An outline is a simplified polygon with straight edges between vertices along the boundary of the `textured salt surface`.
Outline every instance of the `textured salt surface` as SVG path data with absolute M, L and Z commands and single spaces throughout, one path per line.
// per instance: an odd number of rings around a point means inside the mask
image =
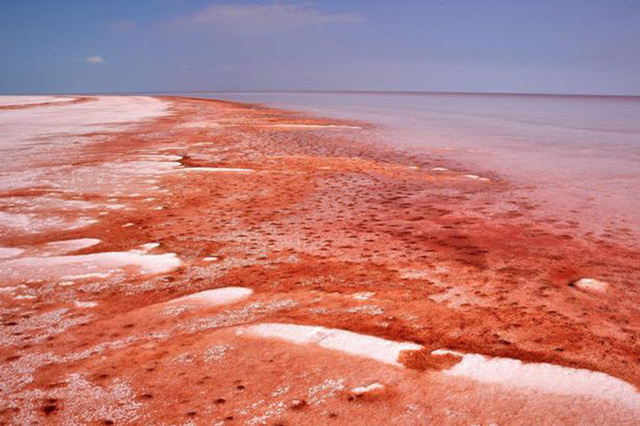
M 640 395 L 633 385 L 603 373 L 582 369 L 576 369 L 544 363 L 524 363 L 518 360 L 505 358 L 491 358 L 476 354 L 467 354 L 446 350 L 436 350 L 431 353 L 437 355 L 451 354 L 461 356 L 462 360 L 451 368 L 441 373 L 446 375 L 469 378 L 480 382 L 498 384 L 510 387 L 529 389 L 538 391 L 565 395 L 593 397 L 618 402 L 640 410 Z
M 90 132 L 114 132 L 124 130 L 137 122 L 169 114 L 166 102 L 148 97 L 118 96 L 120 97 L 98 97 L 82 103 L 64 103 L 54 106 L 35 106 L 23 109 L 5 110 L 0 115 L 0 152 L 6 160 L 0 166 L 0 171 L 30 169 L 34 166 L 34 161 L 42 159 L 54 158 L 59 150 L 63 150 L 71 144 L 77 144 L 80 136 Z M 34 143 L 45 137 L 47 138 L 46 143 Z
M 172 304 L 192 303 L 201 305 L 214 306 L 228 304 L 247 298 L 253 293 L 252 289 L 241 287 L 224 287 L 226 288 L 221 288 L 203 291 L 186 296 L 168 302 Z
M 76 239 L 61 241 L 52 242 L 45 245 L 45 250 L 57 254 L 62 254 L 79 250 L 86 248 L 91 247 L 100 243 L 101 241 L 100 239 L 90 238 L 82 238 L 80 239 Z
M 606 282 L 592 278 L 581 278 L 574 283 L 575 286 L 581 289 L 589 291 L 602 292 L 606 291 L 609 286 L 610 285 Z
M 7 279 L 62 279 L 70 277 L 89 277 L 101 274 L 115 272 L 126 267 L 137 267 L 140 274 L 157 274 L 172 271 L 181 265 L 180 259 L 172 253 L 154 255 L 132 252 L 110 252 L 73 256 L 33 257 L 6 261 L 1 264 L 0 278 Z
M 0 247 L 0 259 L 5 259 L 18 256 L 19 255 L 25 251 L 26 250 L 18 248 Z
M 326 349 L 337 350 L 352 355 L 364 357 L 376 360 L 380 362 L 396 366 L 402 366 L 398 361 L 398 357 L 401 351 L 410 350 L 421 350 L 422 346 L 412 343 L 391 341 L 372 336 L 360 334 L 338 329 L 330 329 L 322 327 L 276 323 L 265 323 L 244 328 L 239 331 L 240 334 L 245 333 L 254 336 L 266 338 L 278 338 L 298 344 L 316 344 Z

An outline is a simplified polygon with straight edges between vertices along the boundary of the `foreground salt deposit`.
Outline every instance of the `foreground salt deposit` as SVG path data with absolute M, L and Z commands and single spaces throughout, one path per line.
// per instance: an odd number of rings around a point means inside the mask
M 391 341 L 376 337 L 337 329 L 330 329 L 318 326 L 312 326 L 276 323 L 264 323 L 240 329 L 239 333 L 257 337 L 282 339 L 297 344 L 316 344 L 325 349 L 336 350 L 351 355 L 373 359 L 380 362 L 396 366 L 403 366 L 397 361 L 401 351 L 421 350 L 422 346 L 412 343 Z
M 525 389 L 571 396 L 584 396 L 603 399 L 621 403 L 640 410 L 640 394 L 633 385 L 603 373 L 582 369 L 569 368 L 545 363 L 524 363 L 520 360 L 504 358 L 492 358 L 477 354 L 462 353 L 448 350 L 435 350 L 432 355 L 444 355 L 449 354 L 461 357 L 461 361 L 449 369 L 442 371 L 444 375 L 468 378 L 484 383 L 498 384 L 508 387 Z

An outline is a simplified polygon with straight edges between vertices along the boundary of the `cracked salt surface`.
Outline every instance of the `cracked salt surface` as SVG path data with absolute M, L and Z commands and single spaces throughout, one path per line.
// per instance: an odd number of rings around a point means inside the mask
M 485 383 L 497 384 L 515 388 L 519 388 L 564 395 L 592 397 L 620 403 L 640 410 L 640 394 L 633 385 L 604 373 L 583 369 L 577 369 L 545 363 L 524 363 L 520 360 L 505 358 L 490 358 L 479 354 L 463 353 L 447 350 L 434 350 L 431 355 L 442 355 L 451 354 L 459 356 L 463 359 L 449 369 L 442 371 L 443 375 L 462 377 Z
M 316 344 L 326 349 L 337 350 L 352 355 L 369 358 L 384 363 L 400 367 L 403 365 L 398 362 L 399 353 L 406 350 L 422 350 L 422 345 L 406 342 L 397 342 L 383 339 L 378 337 L 360 334 L 338 329 L 331 329 L 323 327 L 277 323 L 264 323 L 239 329 L 238 334 L 247 334 L 251 336 L 267 338 L 277 338 L 298 344 Z

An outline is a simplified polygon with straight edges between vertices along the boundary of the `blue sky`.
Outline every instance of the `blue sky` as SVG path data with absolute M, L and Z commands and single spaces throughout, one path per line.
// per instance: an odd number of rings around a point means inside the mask
M 318 0 L 314 2 L 285 1 L 121 0 L 0 0 L 0 93 L 109 92 L 207 90 L 394 90 L 619 94 L 640 94 L 640 0 L 422 0 Z

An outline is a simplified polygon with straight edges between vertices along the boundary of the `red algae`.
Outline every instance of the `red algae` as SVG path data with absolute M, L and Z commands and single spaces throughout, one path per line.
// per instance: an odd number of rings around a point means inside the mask
M 185 98 L 159 98 L 169 110 L 108 131 L 82 133 L 78 151 L 62 165 L 66 145 L 38 160 L 47 181 L 30 176 L 0 193 L 0 213 L 16 222 L 0 235 L 0 265 L 10 279 L 0 287 L 2 326 L 0 334 L 0 422 L 7 424 L 370 424 L 377 421 L 387 424 L 633 424 L 638 418 L 640 295 L 638 287 L 640 252 L 619 242 L 589 239 L 545 221 L 532 221 L 536 206 L 513 196 L 511 182 L 499 176 L 458 172 L 441 160 L 376 144 L 376 129 L 366 123 L 326 119 L 249 104 Z M 172 267 L 144 270 L 131 263 L 98 268 L 92 260 L 113 253 L 172 257 Z M 40 259 L 90 263 L 68 274 L 51 271 L 33 277 L 20 265 Z M 73 246 L 68 252 L 52 251 L 50 243 L 70 240 L 100 242 Z M 69 101 L 23 108 L 21 112 L 60 108 Z M 370 356 L 368 351 L 377 344 L 391 352 Z M 547 386 L 534 376 L 539 371 L 556 385 Z M 603 385 L 605 397 L 584 389 Z M 283 331 L 304 331 L 303 335 L 278 336 Z M 571 383 L 579 383 L 583 391 L 571 393 Z

